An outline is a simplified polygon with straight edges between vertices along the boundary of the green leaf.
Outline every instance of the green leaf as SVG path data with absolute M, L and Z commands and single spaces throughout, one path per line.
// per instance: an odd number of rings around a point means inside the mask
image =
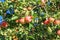
M 49 26 L 47 30 L 49 34 L 52 33 L 52 30 Z
M 29 23 L 29 32 L 30 30 L 33 26 L 33 24 Z
M 34 40 L 34 37 L 32 36 L 28 36 L 28 38 Z
M 18 16 L 15 16 L 10 19 L 10 20 L 14 20 L 18 19 Z

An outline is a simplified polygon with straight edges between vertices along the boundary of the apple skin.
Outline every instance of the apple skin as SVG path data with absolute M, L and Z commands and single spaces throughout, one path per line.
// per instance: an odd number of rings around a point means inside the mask
M 20 21 L 18 20 L 14 21 L 17 23 Z
M 60 20 L 55 20 L 53 23 L 56 25 L 60 25 Z
M 54 22 L 55 19 L 51 17 L 47 19 L 51 22 Z
M 21 18 L 20 20 L 19 18 L 19 21 L 21 24 L 25 24 L 25 18 Z
M 4 21 L 3 21 L 1 25 L 3 25 L 1 26 L 5 28 L 8 27 L 8 23 Z
M 57 30 L 57 35 L 60 35 L 60 30 Z
M 49 25 L 49 20 L 48 19 L 43 22 L 43 23 L 47 25 L 48 23 Z
M 32 20 L 32 16 L 26 16 L 25 19 L 26 23 L 30 23 Z

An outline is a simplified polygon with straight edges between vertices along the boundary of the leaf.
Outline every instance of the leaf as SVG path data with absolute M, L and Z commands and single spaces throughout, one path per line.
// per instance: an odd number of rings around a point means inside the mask
M 33 26 L 33 24 L 29 23 L 29 32 L 30 30 Z
M 47 29 L 49 34 L 52 33 L 52 30 L 49 26 L 48 29 Z
M 26 16 L 28 16 L 29 15 L 29 11 L 27 11 L 25 15 Z
M 34 13 L 33 9 L 32 11 L 31 9 L 31 15 L 35 14 Z
M 28 36 L 28 38 L 34 40 L 34 37 L 32 36 Z
M 10 19 L 10 20 L 14 20 L 18 19 L 18 16 L 15 16 Z

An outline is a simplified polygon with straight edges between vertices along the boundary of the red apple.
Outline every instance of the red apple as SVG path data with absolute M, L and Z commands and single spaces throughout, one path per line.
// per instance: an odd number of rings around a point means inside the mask
M 17 23 L 20 21 L 18 20 L 14 21 Z
M 44 24 L 49 24 L 49 20 L 48 19 L 44 21 Z
M 20 20 L 19 18 L 19 21 L 21 24 L 25 24 L 25 18 L 21 18 Z
M 1 27 L 5 27 L 4 28 L 8 26 L 8 23 L 4 21 L 3 21 L 1 25 L 3 26 Z
M 60 20 L 56 20 L 55 19 L 54 24 L 58 24 L 56 25 L 60 24 Z
M 60 35 L 60 30 L 57 30 L 57 35 Z
M 28 23 L 32 21 L 32 16 L 26 16 L 25 19 L 26 23 Z
M 55 19 L 51 17 L 47 19 L 51 22 L 54 22 Z

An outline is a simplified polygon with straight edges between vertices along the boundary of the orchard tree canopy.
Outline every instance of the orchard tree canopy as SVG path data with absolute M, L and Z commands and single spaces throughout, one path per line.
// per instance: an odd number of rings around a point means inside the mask
M 60 40 L 60 1 L 58 0 L 0 0 L 0 40 Z

